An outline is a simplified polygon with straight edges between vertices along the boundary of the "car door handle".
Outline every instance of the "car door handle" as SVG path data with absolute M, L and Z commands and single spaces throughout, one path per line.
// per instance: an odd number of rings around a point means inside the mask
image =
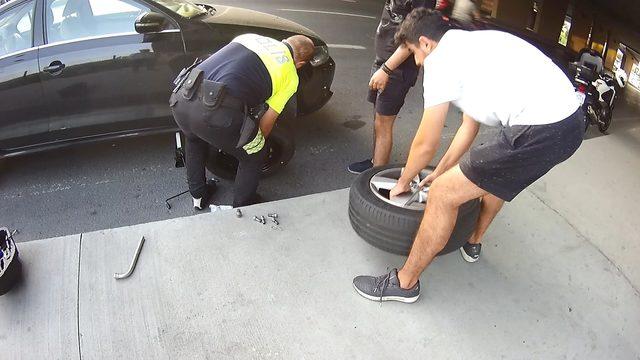
M 43 71 L 53 75 L 57 75 L 61 74 L 64 69 L 67 66 L 60 61 L 53 61 L 50 65 L 44 68 Z

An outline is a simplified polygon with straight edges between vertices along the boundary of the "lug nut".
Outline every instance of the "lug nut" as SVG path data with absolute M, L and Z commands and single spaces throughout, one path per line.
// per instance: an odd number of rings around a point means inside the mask
M 241 210 L 240 209 L 236 209 L 236 216 L 237 218 L 241 218 L 243 215 Z
M 276 213 L 271 213 L 273 214 L 268 214 L 267 216 L 273 219 L 277 219 L 278 218 L 278 214 Z

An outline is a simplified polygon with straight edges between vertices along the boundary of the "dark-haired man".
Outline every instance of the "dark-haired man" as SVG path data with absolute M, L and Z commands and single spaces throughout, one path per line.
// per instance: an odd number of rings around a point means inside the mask
M 454 227 L 459 206 L 472 199 L 481 198 L 481 211 L 474 233 L 461 251 L 464 259 L 471 262 L 478 259 L 482 236 L 503 205 L 555 166 L 570 157 L 580 146 L 584 132 L 584 119 L 571 83 L 554 63 L 533 46 L 514 36 L 500 31 L 476 31 L 452 30 L 439 12 L 416 10 L 409 15 L 396 35 L 396 40 L 410 48 L 417 64 L 424 65 L 424 111 L 421 123 L 412 145 L 405 169 L 390 196 L 395 196 L 410 190 L 409 182 L 430 163 L 439 147 L 441 134 L 451 102 L 463 111 L 463 120 L 449 148 L 434 171 L 420 185 L 431 184 L 424 216 L 407 260 L 402 268 L 381 276 L 359 276 L 352 281 L 358 293 L 371 300 L 395 300 L 410 303 L 418 299 L 420 291 L 419 277 L 448 241 Z M 481 124 L 500 127 L 497 137 L 470 148 Z
M 350 173 L 358 174 L 374 166 L 386 165 L 389 161 L 392 149 L 393 139 L 393 128 L 395 120 L 405 101 L 406 96 L 410 88 L 414 86 L 418 76 L 419 68 L 411 58 L 411 54 L 405 46 L 397 46 L 394 41 L 394 36 L 403 20 L 413 9 L 424 8 L 434 8 L 436 0 L 386 0 L 375 36 L 375 48 L 376 56 L 372 69 L 367 100 L 374 105 L 374 140 L 372 157 L 350 164 L 347 169 Z
M 204 209 L 212 191 L 205 182 L 205 161 L 211 145 L 235 157 L 239 162 L 234 189 L 233 207 L 245 206 L 257 202 L 256 191 L 265 154 L 265 141 L 288 100 L 296 93 L 299 81 L 297 70 L 312 58 L 315 49 L 312 40 L 302 35 L 295 35 L 282 41 L 254 34 L 245 34 L 238 37 L 181 77 L 170 101 L 174 117 L 186 138 L 186 163 L 189 188 L 195 209 L 200 210 Z M 263 108 L 262 112 L 256 109 L 255 121 L 248 114 L 248 109 Z

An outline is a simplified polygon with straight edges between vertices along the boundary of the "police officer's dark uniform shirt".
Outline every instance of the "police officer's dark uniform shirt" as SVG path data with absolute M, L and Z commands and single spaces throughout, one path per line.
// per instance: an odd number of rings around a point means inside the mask
M 433 9 L 435 6 L 435 0 L 386 0 L 382 13 L 380 22 L 376 32 L 375 46 L 377 62 L 383 62 L 389 59 L 397 48 L 394 41 L 394 36 L 406 16 L 414 9 L 423 7 Z M 413 57 L 411 55 L 404 63 L 399 66 L 403 72 L 405 82 L 415 83 L 419 69 L 415 64 Z
M 249 108 L 266 102 L 274 111 L 281 113 L 288 100 L 297 90 L 299 80 L 291 52 L 288 46 L 282 42 L 274 39 L 254 34 L 245 34 L 237 37 L 230 43 L 201 63 L 197 68 L 203 70 L 207 79 L 225 84 L 227 93 L 243 101 Z

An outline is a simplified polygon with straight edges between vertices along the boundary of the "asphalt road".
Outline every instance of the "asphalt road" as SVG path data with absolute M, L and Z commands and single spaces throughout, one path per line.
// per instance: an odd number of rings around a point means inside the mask
M 66 149 L 9 159 L 0 175 L 0 224 L 20 231 L 16 241 L 26 241 L 161 220 L 195 214 L 188 195 L 172 201 L 172 210 L 165 208 L 164 199 L 186 189 L 185 170 L 173 168 L 173 135 L 162 135 L 71 147 Z M 236 1 L 219 1 L 219 4 L 240 6 L 274 14 L 296 21 L 316 31 L 330 45 L 330 52 L 337 65 L 333 87 L 334 97 L 321 111 L 298 119 L 294 126 L 297 148 L 294 158 L 283 171 L 261 182 L 259 192 L 269 201 L 349 187 L 355 177 L 346 171 L 348 163 L 370 157 L 372 137 L 372 107 L 365 100 L 370 69 L 373 58 L 373 38 L 381 9 L 381 1 L 365 0 L 328 0 L 312 2 L 288 0 L 264 1 Z M 405 159 L 422 112 L 421 87 L 419 79 L 397 120 L 393 161 L 400 162 Z M 447 146 L 460 120 L 460 113 L 455 109 L 450 112 L 442 144 Z M 213 202 L 228 205 L 232 198 L 230 182 L 223 181 Z M 479 140 L 489 135 L 492 130 L 482 129 Z

